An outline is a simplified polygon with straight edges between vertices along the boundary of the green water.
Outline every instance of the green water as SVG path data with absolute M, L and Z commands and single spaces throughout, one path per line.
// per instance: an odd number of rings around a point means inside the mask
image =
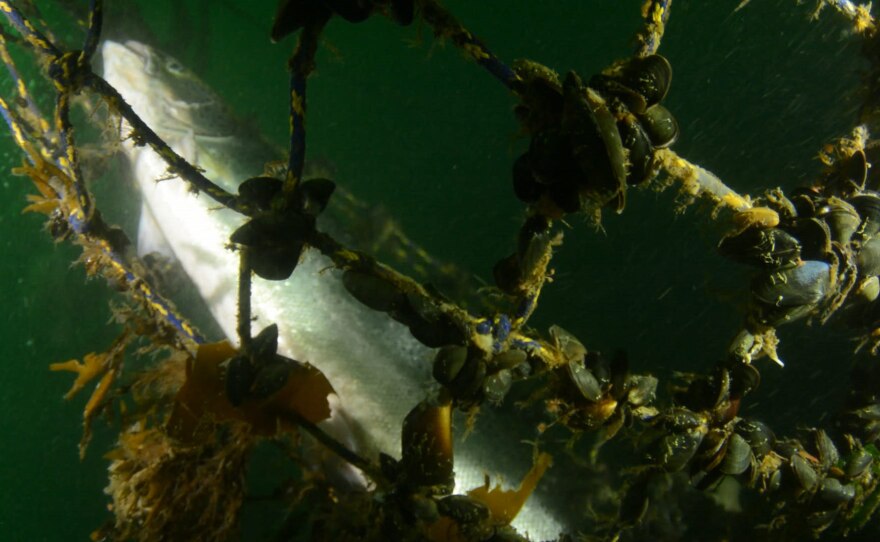
M 336 179 L 367 201 L 381 202 L 412 237 L 438 257 L 459 263 L 490 282 L 492 264 L 511 251 L 524 209 L 511 192 L 510 164 L 527 147 L 512 116 L 513 99 L 499 84 L 451 47 L 434 44 L 426 27 L 401 28 L 378 18 L 356 26 L 335 19 L 328 27 L 308 93 L 308 155 L 335 163 Z M 49 373 L 47 365 L 105 348 L 115 336 L 107 303 L 114 298 L 102 280 L 86 282 L 81 266 L 70 266 L 80 251 L 68 245 L 54 245 L 36 215 L 20 215 L 29 183 L 7 173 L 21 158 L 5 130 L 0 130 L 0 244 L 0 307 L 5 308 L 0 333 L 0 540 L 81 540 L 109 517 L 103 490 L 110 437 L 99 419 L 89 455 L 80 463 L 76 453 L 85 394 L 65 403 L 61 398 L 72 380 L 68 374 Z M 854 122 L 861 61 L 857 42 L 846 34 L 844 22 L 829 11 L 817 22 L 808 22 L 809 8 L 790 0 L 753 0 L 746 10 L 733 14 L 737 1 L 676 1 L 662 50 L 676 71 L 666 105 L 677 116 L 683 133 L 674 149 L 744 192 L 772 186 L 794 187 L 815 175 L 819 164 L 813 158 L 822 144 L 849 131 Z M 720 232 L 708 228 L 705 213 L 673 214 L 673 194 L 635 191 L 622 215 L 606 215 L 601 234 L 575 217 L 554 265 L 558 279 L 547 288 L 533 323 L 540 328 L 556 322 L 578 335 L 591 350 L 626 349 L 634 369 L 668 376 L 671 371 L 708 367 L 720 357 L 739 325 L 738 303 L 745 274 L 720 258 L 713 249 Z M 286 59 L 294 42 L 271 45 L 266 37 L 276 2 L 233 9 L 234 3 L 192 0 L 182 14 L 169 2 L 141 3 L 144 21 L 129 19 L 130 26 L 151 29 L 159 43 L 194 68 L 241 112 L 281 145 L 287 140 Z M 639 0 L 447 0 L 446 5 L 505 61 L 528 56 L 558 70 L 591 74 L 630 52 L 639 21 Z M 786 369 L 765 366 L 763 385 L 744 412 L 785 428 L 815 424 L 836 405 L 845 386 L 852 347 L 843 331 L 793 327 L 781 331 Z M 121 25 L 108 28 L 117 37 L 138 31 Z M 8 96 L 9 82 L 0 78 L 2 92 Z

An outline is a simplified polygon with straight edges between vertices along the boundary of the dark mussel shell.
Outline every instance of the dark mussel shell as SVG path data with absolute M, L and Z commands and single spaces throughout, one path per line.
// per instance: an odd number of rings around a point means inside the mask
M 869 166 L 864 151 L 859 149 L 850 156 L 835 163 L 833 168 L 825 182 L 826 186 L 831 186 L 838 193 L 847 196 L 860 192 L 865 188 Z
M 880 195 L 872 192 L 857 195 L 850 200 L 857 211 L 862 220 L 858 230 L 859 235 L 864 239 L 870 238 L 880 230 Z
M 793 266 L 800 259 L 801 245 L 797 239 L 783 230 L 775 228 L 753 228 L 747 229 L 738 235 L 724 238 L 718 247 L 721 254 L 737 262 L 769 270 Z
M 752 463 L 754 456 L 750 446 L 746 439 L 735 432 L 728 437 L 724 458 L 720 465 L 720 470 L 725 474 L 734 475 L 738 475 L 744 472 Z
M 603 74 L 597 74 L 592 77 L 589 82 L 589 86 L 599 91 L 604 95 L 613 97 L 617 99 L 632 113 L 642 113 L 647 109 L 648 104 L 644 96 L 638 92 L 628 87 L 616 78 Z
M 792 229 L 792 234 L 797 238 L 801 245 L 801 255 L 803 259 L 810 260 L 824 259 L 831 250 L 831 234 L 830 229 L 826 222 L 818 218 L 812 217 L 813 218 L 800 219 L 796 220 Z
M 753 298 L 758 302 L 762 320 L 772 325 L 806 316 L 816 305 L 824 299 L 830 287 L 830 265 L 821 261 L 809 260 L 796 267 L 780 271 L 766 273 L 756 278 L 752 285 Z
M 616 80 L 629 89 L 636 92 L 642 96 L 649 107 L 662 101 L 668 92 L 672 79 L 672 68 L 668 60 L 659 55 L 650 55 L 645 57 L 634 57 L 617 64 L 606 71 L 604 75 Z
M 444 312 L 434 304 L 433 299 L 420 293 L 411 292 L 405 295 L 406 305 L 397 308 L 391 312 L 391 316 L 400 322 L 408 326 L 412 335 L 423 344 L 432 348 L 437 348 L 448 345 L 463 344 L 466 338 L 466 334 L 449 314 Z
M 513 166 L 513 181 L 514 193 L 519 200 L 525 203 L 533 203 L 537 201 L 543 192 L 543 188 L 538 182 L 531 167 L 528 153 L 524 153 L 518 157 Z
M 246 180 L 239 185 L 238 189 L 239 197 L 243 199 L 249 204 L 254 206 L 263 211 L 268 211 L 271 207 L 272 200 L 281 192 L 283 184 L 281 180 L 273 177 L 255 177 Z
M 870 276 L 880 274 L 880 237 L 874 236 L 860 248 L 856 258 L 858 268 L 861 276 Z
M 331 9 L 322 2 L 314 0 L 283 0 L 277 11 L 270 35 L 272 41 L 277 42 L 292 33 L 309 24 L 328 19 L 332 14 Z
M 248 247 L 250 251 L 250 262 L 253 272 L 265 280 L 285 280 L 291 275 L 297 264 L 304 247 L 303 241 L 298 240 L 314 228 L 314 218 L 297 214 L 288 214 L 281 217 L 266 215 L 253 218 L 237 229 L 230 237 L 231 242 Z
M 854 207 L 845 201 L 835 197 L 828 199 L 828 203 L 819 209 L 819 215 L 828 225 L 832 240 L 844 245 L 849 243 L 853 234 L 858 228 L 862 221 Z
M 415 486 L 438 486 L 447 492 L 451 491 L 454 484 L 453 471 L 453 443 L 451 429 L 451 406 L 449 402 L 439 402 L 432 400 L 427 400 L 420 403 L 408 413 L 403 423 L 401 440 L 402 452 L 401 466 L 408 482 Z
M 324 178 L 314 178 L 302 182 L 297 188 L 296 199 L 296 203 L 303 213 L 311 216 L 316 217 L 325 209 L 329 202 L 330 198 L 335 190 L 336 186 L 332 180 Z
M 591 89 L 584 86 L 578 75 L 570 71 L 563 84 L 565 103 L 563 113 L 563 130 L 569 137 L 573 156 L 583 175 L 582 184 L 601 206 L 610 202 L 618 212 L 622 211 L 625 202 L 626 176 L 626 155 L 617 126 L 616 120 L 601 96 Z
M 397 286 L 381 277 L 365 272 L 354 270 L 348 270 L 343 273 L 342 282 L 347 291 L 356 299 L 371 309 L 383 312 L 388 312 L 399 308 L 407 303 L 405 294 L 399 290 Z
M 618 128 L 623 146 L 628 150 L 628 157 L 627 184 L 632 186 L 639 185 L 651 179 L 654 173 L 651 166 L 654 154 L 654 147 L 649 137 L 638 120 L 630 114 L 618 121 Z
M 758 420 L 744 420 L 737 423 L 735 431 L 739 434 L 749 443 L 754 453 L 758 458 L 762 457 L 771 451 L 776 441 L 775 435 L 768 425 Z
M 658 104 L 655 104 L 647 109 L 644 113 L 638 116 L 643 128 L 656 148 L 662 148 L 667 147 L 675 142 L 679 134 L 679 126 L 677 121 L 668 109 Z

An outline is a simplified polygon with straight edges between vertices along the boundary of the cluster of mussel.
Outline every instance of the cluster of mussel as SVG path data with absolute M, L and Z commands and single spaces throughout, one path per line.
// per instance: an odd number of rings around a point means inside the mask
M 723 239 L 720 244 L 721 253 L 734 260 L 755 267 L 758 271 L 751 284 L 751 302 L 746 327 L 749 332 L 761 331 L 806 316 L 816 317 L 822 323 L 843 306 L 849 325 L 873 329 L 880 316 L 875 300 L 880 294 L 880 174 L 869 169 L 869 162 L 880 158 L 880 147 L 858 148 L 834 161 L 818 184 L 797 189 L 788 198 L 776 189 L 765 195 L 765 207 L 757 207 L 738 213 L 739 231 Z
M 873 498 L 877 482 L 874 466 L 876 451 L 851 434 L 837 440 L 845 445 L 843 452 L 825 430 L 819 429 L 806 430 L 803 441 L 796 438 L 778 438 L 768 426 L 760 421 L 737 416 L 741 399 L 759 383 L 759 374 L 753 366 L 732 360 L 727 364 L 719 364 L 711 375 L 687 377 L 686 385 L 675 391 L 675 406 L 654 419 L 650 428 L 642 435 L 643 447 L 653 468 L 643 472 L 632 484 L 622 502 L 621 519 L 635 524 L 647 513 L 648 505 L 645 489 L 654 477 L 667 473 L 684 473 L 695 487 L 702 489 L 715 487 L 724 477 L 735 477 L 741 483 L 767 493 L 781 494 L 779 499 L 790 503 L 783 513 L 803 513 L 807 521 L 788 528 L 803 529 L 799 536 L 814 536 L 828 528 L 839 518 L 854 519 Z
M 558 353 L 562 363 L 552 370 L 550 385 L 543 391 L 548 410 L 556 415 L 558 420 L 573 431 L 598 431 L 600 443 L 613 437 L 622 427 L 631 425 L 634 420 L 647 420 L 657 415 L 657 409 L 650 405 L 656 397 L 657 377 L 630 373 L 627 358 L 623 351 L 616 352 L 610 359 L 598 352 L 588 351 L 576 337 L 558 326 L 552 326 L 549 331 L 553 350 Z
M 527 61 L 519 61 L 514 68 L 520 78 L 514 88 L 522 102 L 517 111 L 520 121 L 531 138 L 529 149 L 516 160 L 513 170 L 513 186 L 518 198 L 535 207 L 540 214 L 553 218 L 584 210 L 609 206 L 619 212 L 624 208 L 627 185 L 640 185 L 654 176 L 652 161 L 655 149 L 669 146 L 678 136 L 678 124 L 670 112 L 660 104 L 668 92 L 672 75 L 670 63 L 663 56 L 651 55 L 622 60 L 594 77 L 585 85 L 576 73 L 570 72 L 561 83 L 558 75 L 544 67 Z

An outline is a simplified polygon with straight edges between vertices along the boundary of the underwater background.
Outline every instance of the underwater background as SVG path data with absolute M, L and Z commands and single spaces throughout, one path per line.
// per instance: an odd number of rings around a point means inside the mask
M 401 28 L 378 16 L 356 26 L 334 18 L 325 32 L 316 70 L 308 88 L 307 157 L 333 164 L 335 180 L 366 201 L 382 205 L 410 237 L 439 259 L 456 263 L 490 284 L 493 263 L 510 252 L 525 209 L 512 192 L 510 171 L 514 159 L 528 147 L 513 116 L 514 97 L 452 46 L 435 42 L 424 25 Z M 709 169 L 738 191 L 752 193 L 777 186 L 787 190 L 814 179 L 821 167 L 815 155 L 824 143 L 851 133 L 860 101 L 860 81 L 866 66 L 847 24 L 831 10 L 810 21 L 814 4 L 785 0 L 754 0 L 735 13 L 739 0 L 676 0 L 660 52 L 670 60 L 675 76 L 665 103 L 682 125 L 675 152 Z M 47 365 L 105 348 L 117 334 L 108 306 L 115 296 L 102 279 L 86 282 L 77 247 L 53 243 L 37 214 L 21 215 L 31 183 L 8 172 L 23 159 L 7 132 L 0 129 L 0 432 L 0 540 L 83 540 L 110 516 L 103 491 L 111 434 L 99 420 L 86 458 L 78 460 L 84 394 L 64 402 L 71 375 L 49 372 Z M 651 372 L 661 378 L 660 403 L 673 372 L 708 368 L 722 356 L 741 323 L 749 271 L 721 258 L 715 247 L 722 232 L 697 205 L 678 215 L 674 189 L 663 192 L 631 190 L 623 215 L 605 211 L 600 232 L 585 219 L 573 219 L 553 263 L 556 280 L 545 289 L 531 325 L 540 329 L 556 323 L 578 336 L 591 351 L 626 350 L 634 372 Z M 241 114 L 281 146 L 287 140 L 287 61 L 294 39 L 271 45 L 267 36 L 277 3 L 192 0 L 185 2 L 108 2 L 107 36 L 149 38 L 195 70 Z M 640 0 L 446 0 L 445 5 L 502 59 L 531 58 L 564 73 L 571 69 L 586 76 L 631 53 L 640 23 Z M 740 413 L 764 420 L 780 434 L 828 422 L 846 392 L 851 365 L 878 361 L 852 353 L 855 345 L 845 329 L 811 327 L 799 322 L 779 329 L 784 370 L 761 360 L 763 382 Z M 66 37 L 79 32 L 51 2 L 37 2 Z M 136 204 L 98 199 L 99 209 L 115 208 L 119 221 L 135 223 Z M 245 514 L 246 529 L 259 540 L 258 511 Z M 0 92 L 8 96 L 10 84 L 3 75 Z

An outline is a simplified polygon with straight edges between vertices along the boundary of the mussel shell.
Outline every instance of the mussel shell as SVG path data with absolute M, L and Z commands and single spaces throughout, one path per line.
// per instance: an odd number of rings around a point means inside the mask
M 656 395 L 656 390 L 658 383 L 658 379 L 651 375 L 631 375 L 628 380 L 627 402 L 631 405 L 635 406 L 639 406 L 651 403 L 654 399 Z
M 790 456 L 790 465 L 802 489 L 809 492 L 816 488 L 819 482 L 819 475 L 813 468 L 806 459 L 797 454 Z
M 493 527 L 488 521 L 491 516 L 490 509 L 484 504 L 466 495 L 449 495 L 438 502 L 438 510 L 442 516 L 446 516 L 455 520 L 467 540 L 481 540 L 488 539 L 487 535 L 491 535 Z
M 719 468 L 722 473 L 733 475 L 738 475 L 745 471 L 752 463 L 754 457 L 749 443 L 737 433 L 732 433 L 728 439 L 727 445 L 724 458 Z
M 447 402 L 436 402 L 429 399 L 420 403 L 408 413 L 403 423 L 401 439 L 402 453 L 401 466 L 408 482 L 416 486 L 438 486 L 448 491 L 454 486 L 453 469 L 453 444 L 451 426 L 451 404 Z
M 633 57 L 609 70 L 607 75 L 618 80 L 627 87 L 641 94 L 649 106 L 658 103 L 664 99 L 670 87 L 672 79 L 672 67 L 666 58 L 656 54 L 643 57 Z
M 504 397 L 510 389 L 513 381 L 513 376 L 510 370 L 503 369 L 486 377 L 483 382 L 483 394 L 488 401 L 495 404 L 501 403 Z
M 828 204 L 819 210 L 819 216 L 828 224 L 832 240 L 845 245 L 849 243 L 853 233 L 857 230 L 862 220 L 853 206 L 846 202 L 837 198 L 831 198 Z
M 788 308 L 813 305 L 823 300 L 830 286 L 830 265 L 823 261 L 809 260 L 796 267 L 762 275 L 752 284 L 752 291 L 755 298 L 761 302 L 777 307 Z
M 870 238 L 880 231 L 880 195 L 872 192 L 857 195 L 850 200 L 862 219 L 862 223 L 859 227 L 858 231 L 863 238 Z
M 250 258 L 251 268 L 256 275 L 266 280 L 286 280 L 291 275 L 299 261 L 300 256 L 305 246 L 301 243 L 291 243 L 290 245 L 272 246 L 254 249 Z
M 267 359 L 277 351 L 278 333 L 278 328 L 277 324 L 271 324 L 260 331 L 257 336 L 253 337 L 250 347 L 250 352 L 255 359 Z
M 391 311 L 391 316 L 400 322 L 408 326 L 412 335 L 423 344 L 432 348 L 436 348 L 448 345 L 461 344 L 465 342 L 466 334 L 451 316 L 436 306 L 433 299 L 426 295 L 415 292 L 405 294 L 406 304 Z
M 433 377 L 440 383 L 444 385 L 449 385 L 459 375 L 467 360 L 468 356 L 468 349 L 464 346 L 447 346 L 439 349 L 435 357 L 433 368 Z
M 719 250 L 721 254 L 737 262 L 771 270 L 793 266 L 799 259 L 801 254 L 801 245 L 795 237 L 783 230 L 776 228 L 758 228 L 752 227 L 735 236 L 724 238 L 719 245 Z
M 855 487 L 851 484 L 843 484 L 838 480 L 834 478 L 826 478 L 822 480 L 819 493 L 823 500 L 832 504 L 839 504 L 851 501 L 855 496 L 856 492 Z
M 519 291 L 522 285 L 522 275 L 516 254 L 511 254 L 499 260 L 493 267 L 493 277 L 498 288 L 502 291 L 510 295 L 516 295 Z
M 449 391 L 454 397 L 467 400 L 475 398 L 479 392 L 483 387 L 487 372 L 487 366 L 485 361 L 480 357 L 474 353 L 470 352 L 467 360 L 458 373 L 446 386 Z
M 525 203 L 532 203 L 538 200 L 542 194 L 543 188 L 537 181 L 531 168 L 528 154 L 524 153 L 515 162 L 513 168 L 513 186 L 516 197 L 521 201 Z
M 584 358 L 587 353 L 587 350 L 580 340 L 568 331 L 557 325 L 552 325 L 549 329 L 549 334 L 553 339 L 554 343 L 559 349 L 563 355 L 564 359 L 568 362 L 579 362 L 583 363 Z
M 859 476 L 865 472 L 873 463 L 873 456 L 862 447 L 857 447 L 850 455 L 846 462 L 845 473 L 847 477 L 854 478 Z
M 658 441 L 655 452 L 652 454 L 658 466 L 669 472 L 676 472 L 682 470 L 694 456 L 706 433 L 700 428 L 693 429 L 664 435 Z
M 647 108 L 649 104 L 643 95 L 627 86 L 616 78 L 603 74 L 598 74 L 591 77 L 588 85 L 604 95 L 612 96 L 617 99 L 632 113 L 643 113 Z
M 648 108 L 644 113 L 637 116 L 643 128 L 653 144 L 657 148 L 669 147 L 677 138 L 679 134 L 679 126 L 677 121 L 670 111 L 661 105 L 655 104 Z
M 527 353 L 525 351 L 517 349 L 508 349 L 496 355 L 492 358 L 492 366 L 497 368 L 506 369 L 513 369 L 521 365 L 527 361 L 528 357 Z
M 536 182 L 547 185 L 567 180 L 573 180 L 581 175 L 575 163 L 568 135 L 558 130 L 545 130 L 534 135 L 531 140 L 527 154 L 528 158 L 528 164 L 533 173 Z
M 872 139 L 865 147 L 864 151 L 866 156 L 866 161 L 872 165 L 880 163 L 880 145 L 876 139 Z M 880 191 L 880 173 L 877 167 L 870 167 L 867 176 L 865 183 L 865 190 L 875 191 Z
M 283 388 L 287 381 L 293 366 L 293 362 L 281 356 L 273 356 L 273 359 L 260 367 L 255 377 L 251 390 L 252 395 L 258 399 L 264 399 L 269 397 Z
M 232 358 L 226 363 L 225 374 L 225 382 L 226 396 L 232 405 L 237 406 L 241 404 L 249 393 L 255 377 L 256 373 L 248 357 L 244 355 L 239 355 Z
M 547 195 L 556 207 L 563 212 L 568 214 L 575 213 L 581 210 L 582 206 L 580 191 L 578 185 L 573 181 L 567 179 L 549 186 L 546 190 Z
M 736 432 L 742 436 L 750 445 L 756 457 L 761 458 L 772 450 L 776 440 L 775 433 L 765 424 L 757 420 L 742 420 L 736 426 Z
M 336 187 L 335 183 L 332 180 L 324 178 L 314 178 L 302 182 L 297 189 L 297 203 L 302 211 L 306 214 L 311 216 L 316 217 L 325 209 Z
M 584 367 L 583 359 L 570 361 L 566 366 L 567 373 L 571 381 L 580 394 L 585 398 L 590 401 L 596 402 L 602 397 L 602 389 L 600 383 L 592 373 Z
M 297 213 L 290 213 L 282 215 L 265 214 L 254 217 L 235 230 L 230 237 L 230 241 L 251 248 L 250 263 L 253 271 L 259 276 L 267 280 L 284 280 L 290 276 L 298 263 L 305 244 L 300 239 L 306 236 L 309 231 L 314 229 L 315 218 Z
M 342 282 L 347 291 L 356 299 L 371 309 L 383 312 L 391 311 L 406 304 L 406 296 L 392 283 L 378 276 L 368 273 L 355 270 L 348 270 L 343 273 Z
M 836 446 L 823 428 L 816 431 L 816 442 L 820 461 L 823 467 L 827 469 L 837 464 L 840 458 L 840 456 Z
M 834 168 L 826 182 L 836 193 L 847 196 L 860 192 L 864 189 L 868 171 L 868 165 L 865 154 L 861 149 L 855 151 L 852 155 L 834 164 Z
M 875 274 L 864 278 L 860 280 L 855 290 L 855 293 L 860 299 L 870 303 L 880 297 L 880 280 Z
M 520 229 L 517 236 L 517 254 L 522 259 L 527 258 L 529 252 L 535 250 L 534 245 L 535 239 L 548 237 L 550 231 L 551 223 L 547 218 L 539 214 L 533 214 L 526 219 Z
M 651 164 L 654 156 L 654 150 L 651 140 L 636 118 L 631 116 L 627 116 L 618 121 L 618 128 L 622 142 L 628 153 L 627 184 L 632 185 L 639 185 L 653 177 Z
M 566 78 L 563 87 L 564 93 L 563 130 L 569 137 L 573 156 L 583 175 L 583 184 L 594 196 L 601 205 L 612 202 L 618 212 L 622 211 L 624 202 L 620 196 L 625 193 L 626 183 L 626 154 L 617 127 L 616 119 L 608 108 L 604 99 L 593 90 L 583 85 L 578 75 L 571 71 Z
M 798 219 L 795 223 L 792 233 L 798 240 L 801 245 L 801 254 L 804 259 L 810 260 L 823 259 L 831 250 L 831 234 L 829 226 L 822 220 L 818 218 L 812 217 L 810 218 Z
M 738 363 L 730 369 L 730 396 L 733 398 L 740 398 L 759 387 L 761 380 L 760 372 L 754 365 L 743 363 Z
M 242 182 L 238 188 L 239 197 L 243 198 L 246 202 L 260 209 L 265 211 L 270 209 L 273 198 L 281 192 L 283 182 L 279 179 L 261 176 L 248 179 Z
M 296 31 L 307 24 L 328 19 L 333 12 L 321 2 L 316 2 L 308 0 L 284 0 L 278 7 L 270 36 L 273 42 L 279 41 L 287 35 Z
M 880 274 L 880 236 L 875 235 L 861 247 L 856 257 L 857 265 L 861 276 L 870 276 Z

